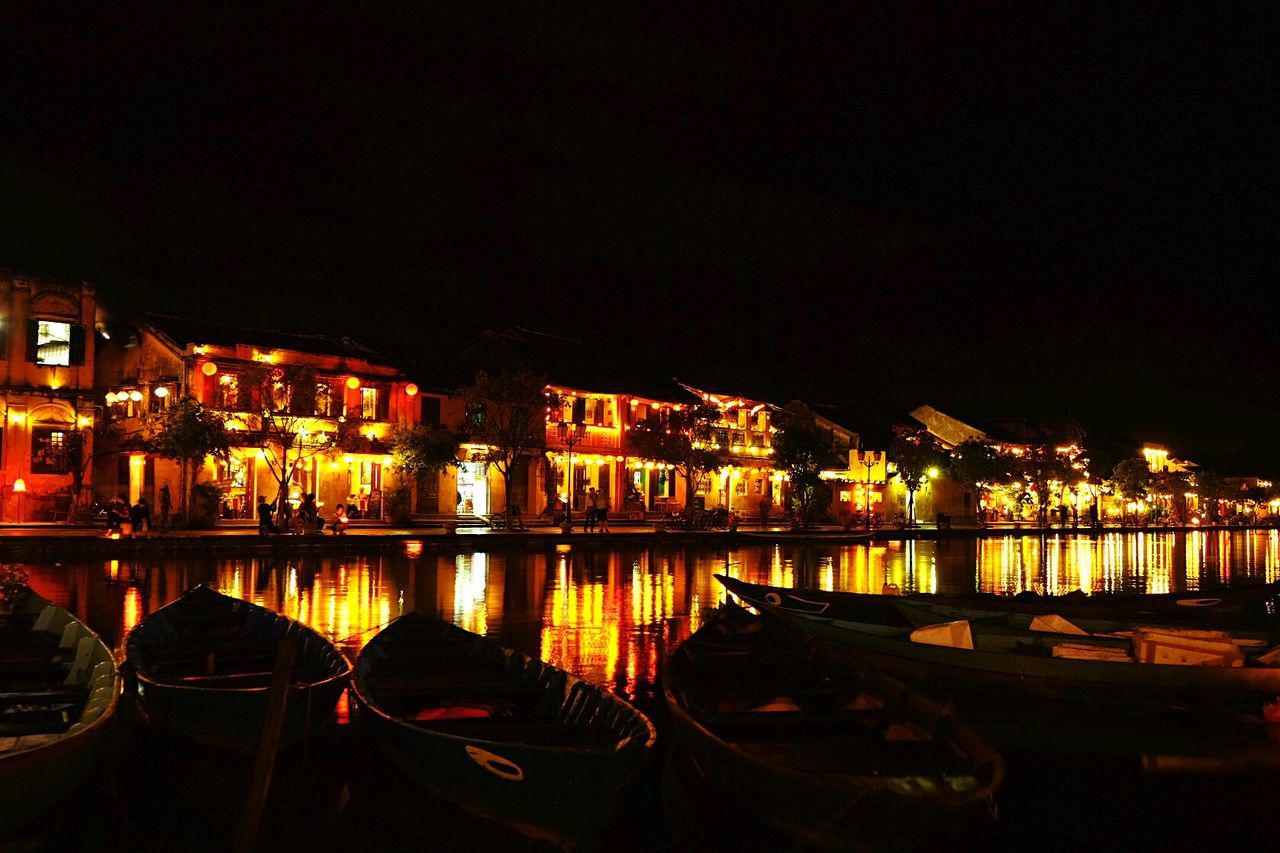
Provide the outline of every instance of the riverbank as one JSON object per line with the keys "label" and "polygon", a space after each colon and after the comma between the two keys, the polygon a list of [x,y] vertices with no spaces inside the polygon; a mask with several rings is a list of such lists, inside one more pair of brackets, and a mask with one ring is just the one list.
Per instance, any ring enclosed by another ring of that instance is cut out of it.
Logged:
{"label": "riverbank", "polygon": [[1238,532],[1275,529],[1261,525],[1221,527],[1105,527],[1097,529],[1062,527],[1007,526],[887,527],[869,531],[829,525],[798,532],[779,526],[744,526],[735,532],[724,530],[673,531],[647,523],[612,523],[610,533],[585,533],[579,525],[567,534],[554,526],[535,526],[521,531],[497,530],[482,526],[447,528],[443,525],[399,527],[373,522],[353,526],[342,535],[260,535],[254,525],[233,523],[210,530],[176,530],[119,538],[107,536],[100,526],[48,523],[0,526],[0,559],[89,556],[110,558],[199,552],[220,553],[324,553],[412,547],[411,542],[425,547],[480,551],[561,545],[607,547],[681,543],[716,547],[776,544],[849,544],[920,540],[943,540],[1057,536],[1096,536],[1109,533]]}

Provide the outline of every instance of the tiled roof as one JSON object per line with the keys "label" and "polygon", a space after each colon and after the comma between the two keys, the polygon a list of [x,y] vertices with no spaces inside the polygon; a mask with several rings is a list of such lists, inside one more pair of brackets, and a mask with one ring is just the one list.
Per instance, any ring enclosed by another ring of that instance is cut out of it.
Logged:
{"label": "tiled roof", "polygon": [[314,354],[363,359],[372,362],[386,363],[387,357],[348,337],[338,338],[322,335],[270,330],[210,320],[202,320],[155,313],[142,314],[142,321],[173,341],[181,347],[196,344],[227,346],[242,344],[270,349],[281,349]]}

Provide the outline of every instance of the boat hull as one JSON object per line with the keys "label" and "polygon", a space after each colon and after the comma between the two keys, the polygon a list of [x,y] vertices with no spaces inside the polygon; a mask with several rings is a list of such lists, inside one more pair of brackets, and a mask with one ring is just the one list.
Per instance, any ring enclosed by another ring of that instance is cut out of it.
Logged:
{"label": "boat hull", "polygon": [[[94,632],[62,608],[57,608],[59,625],[74,623],[78,643],[84,637],[92,643],[87,698],[78,722],[62,734],[51,736],[0,737],[4,748],[0,750],[0,837],[20,831],[58,803],[72,795],[84,782],[98,761],[114,724],[121,687],[121,680],[111,651]],[[34,610],[56,606],[32,593],[26,606]],[[36,746],[23,749],[26,737]]]}
{"label": "boat hull", "polygon": [[836,653],[901,676],[938,694],[952,696],[978,689],[1050,699],[1073,699],[1109,702],[1174,704],[1188,708],[1237,711],[1246,715],[1259,715],[1263,702],[1280,695],[1280,667],[1204,667],[1080,660],[981,649],[964,649],[912,643],[898,626],[849,621],[789,610],[770,601],[771,589],[722,577],[725,587],[748,603],[827,644]]}
{"label": "boat hull", "polygon": [[[366,646],[357,664],[353,685],[360,728],[386,758],[427,791],[455,803],[476,814],[508,825],[528,836],[568,846],[593,835],[606,822],[650,754],[656,736],[651,723],[634,708],[596,686],[459,629],[415,614],[393,623]],[[563,718],[595,723],[607,718],[617,734],[605,748],[549,746],[533,742],[462,735],[442,729],[413,724],[383,708],[365,679],[376,672],[377,660],[402,627],[402,620],[441,625],[439,630],[464,635],[473,646],[469,656],[503,660],[507,673],[546,687],[547,696]]]}
{"label": "boat hull", "polygon": [[[775,711],[731,715],[736,722],[764,728],[739,741],[723,736],[720,726],[687,707],[689,694],[700,691],[685,653],[706,635],[718,638],[715,624],[706,626],[673,655],[664,680],[664,693],[677,748],[687,761],[680,765],[738,813],[763,824],[793,845],[826,850],[914,850],[953,846],[988,825],[993,815],[993,796],[1003,777],[1003,764],[989,744],[945,709],[885,674],[861,670],[856,681],[859,695],[875,695],[911,726],[934,733],[928,740],[944,753],[967,756],[963,769],[927,764],[907,768],[893,752],[893,742],[882,743],[875,729],[889,723],[853,711],[844,721],[827,713],[789,723],[774,732]],[[831,687],[820,680],[813,687],[816,693],[801,689],[810,701]],[[731,694],[743,689],[743,681],[731,673],[727,674]],[[833,761],[842,770],[831,773],[831,760],[819,757],[830,749],[842,757]],[[843,755],[849,744],[855,744],[854,761],[867,762],[858,768]],[[759,686],[767,696],[776,683],[772,673]],[[738,658],[755,661],[759,649],[744,648]],[[707,698],[713,703],[722,702],[713,689]],[[831,702],[832,693],[818,703]]]}
{"label": "boat hull", "polygon": [[[307,626],[246,601],[225,596],[200,586],[176,601],[147,616],[132,631],[126,644],[128,659],[134,670],[139,711],[162,733],[200,743],[239,751],[256,749],[261,739],[269,702],[269,675],[274,663],[275,645],[290,631],[299,639],[280,737],[283,746],[315,734],[327,722],[350,679],[351,664],[336,646]],[[159,671],[156,663],[190,624],[199,621],[211,637],[192,639],[193,644],[213,657],[229,645],[249,643],[260,645],[260,665],[266,669],[253,686],[205,686]],[[304,679],[296,674],[305,669],[312,674]]]}

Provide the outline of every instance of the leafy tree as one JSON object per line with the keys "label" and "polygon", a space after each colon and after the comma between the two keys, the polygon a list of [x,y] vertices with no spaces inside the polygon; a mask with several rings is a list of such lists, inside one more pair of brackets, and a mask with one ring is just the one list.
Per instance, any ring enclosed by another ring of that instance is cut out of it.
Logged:
{"label": "leafy tree", "polygon": [[941,456],[935,447],[931,436],[925,430],[901,430],[895,436],[890,446],[889,457],[893,462],[907,492],[907,522],[915,524],[915,494],[924,484],[928,478],[930,470],[938,466],[941,461]]}
{"label": "leafy tree", "polygon": [[531,453],[546,446],[546,412],[559,404],[559,396],[549,392],[544,378],[528,370],[519,369],[494,373],[478,371],[474,384],[457,392],[466,402],[468,409],[463,431],[465,440],[487,446],[483,459],[498,470],[503,479],[508,517],[512,516],[515,499],[511,487],[512,478],[518,466],[524,463]]}
{"label": "leafy tree", "polygon": [[410,478],[416,481],[427,475],[434,475],[451,465],[457,464],[458,439],[456,435],[443,427],[418,424],[411,427],[399,429],[394,433],[392,454],[395,468],[402,478]]}
{"label": "leafy tree", "polygon": [[1137,457],[1121,460],[1114,468],[1111,479],[1113,491],[1127,501],[1136,501],[1146,499],[1151,476],[1148,464],[1145,459]]}
{"label": "leafy tree", "polygon": [[977,439],[970,439],[952,448],[950,456],[949,476],[952,480],[974,492],[978,503],[982,503],[987,489],[992,486],[1007,482],[1011,475],[1012,464],[1009,458],[987,442]]}
{"label": "leafy tree", "polygon": [[1211,523],[1217,523],[1219,519],[1220,501],[1232,496],[1232,491],[1224,479],[1217,472],[1205,469],[1198,472],[1195,476],[1195,490],[1207,507],[1209,512],[1209,519]]}
{"label": "leafy tree", "polygon": [[801,527],[812,527],[822,493],[829,492],[820,477],[821,468],[829,464],[832,448],[829,432],[818,426],[812,414],[792,414],[787,417],[780,432],[774,438],[775,464],[788,474],[792,495],[798,508],[798,520]]}
{"label": "leafy tree", "polygon": [[635,455],[645,457],[671,465],[686,484],[685,526],[692,528],[694,504],[693,497],[701,489],[709,472],[723,466],[728,458],[727,449],[715,447],[714,428],[721,418],[720,410],[711,405],[699,404],[685,407],[678,411],[651,414],[647,419],[634,425],[631,431],[629,441]]}
{"label": "leafy tree", "polygon": [[192,397],[184,397],[171,405],[161,418],[153,443],[158,455],[178,461],[180,468],[179,513],[185,520],[187,516],[188,502],[200,468],[209,456],[225,459],[229,453],[229,437],[223,416],[204,407]]}
{"label": "leafy tree", "polygon": [[324,453],[336,444],[338,433],[326,430],[316,416],[316,375],[314,369],[305,365],[262,365],[247,369],[240,377],[241,406],[249,415],[249,427],[263,452],[263,459],[277,484],[277,491],[274,504],[279,521],[283,525],[288,486],[298,463]]}
{"label": "leafy tree", "polygon": [[1187,514],[1186,509],[1186,494],[1191,488],[1190,478],[1183,472],[1161,472],[1151,476],[1150,492],[1162,498],[1174,520],[1178,523],[1185,523]]}

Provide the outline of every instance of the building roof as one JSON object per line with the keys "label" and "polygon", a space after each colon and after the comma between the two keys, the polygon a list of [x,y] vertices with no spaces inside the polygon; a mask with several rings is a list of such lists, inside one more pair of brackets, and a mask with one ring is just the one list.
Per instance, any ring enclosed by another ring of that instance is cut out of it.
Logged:
{"label": "building roof", "polygon": [[270,330],[218,321],[188,318],[156,313],[141,314],[142,322],[183,349],[190,345],[208,345],[232,347],[243,344],[269,349],[280,349],[313,354],[362,359],[366,361],[386,364],[389,360],[388,356],[372,349],[349,337],[338,338],[322,335]]}

